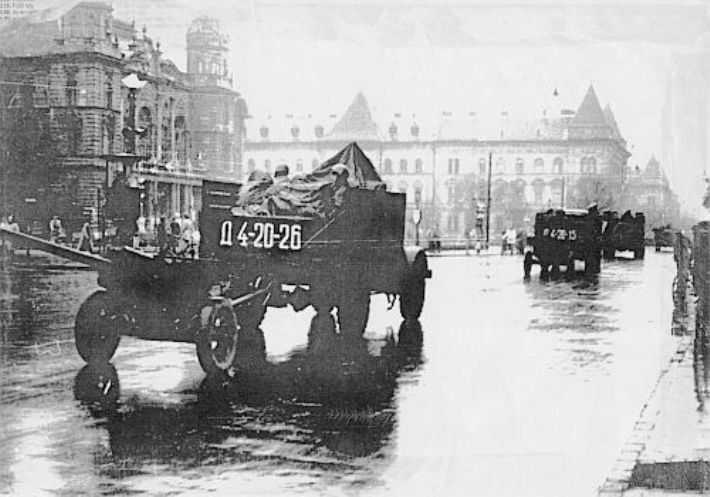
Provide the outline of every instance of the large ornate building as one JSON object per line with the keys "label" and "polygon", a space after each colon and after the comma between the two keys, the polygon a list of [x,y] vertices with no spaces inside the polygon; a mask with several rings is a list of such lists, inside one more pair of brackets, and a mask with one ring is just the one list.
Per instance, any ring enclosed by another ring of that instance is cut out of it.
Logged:
{"label": "large ornate building", "polygon": [[29,18],[16,20],[0,29],[0,132],[0,156],[2,160],[2,210],[16,212],[22,221],[47,220],[56,213],[72,225],[89,213],[97,222],[109,188],[118,174],[133,178],[143,190],[141,209],[146,218],[199,211],[202,178],[233,178],[239,174],[241,138],[246,107],[235,90],[225,60],[225,41],[214,21],[197,19],[187,33],[189,72],[183,73],[160,51],[160,44],[153,41],[144,29],[139,33],[133,24],[113,18],[111,6],[105,2],[81,2],[53,19],[43,15],[38,23]]}
{"label": "large ornate building", "polygon": [[526,227],[533,221],[533,212],[552,207],[583,207],[594,201],[604,204],[602,208],[618,203],[626,176],[629,153],[609,105],[602,108],[591,85],[577,110],[546,111],[536,118],[516,120],[504,112],[492,119],[472,113],[462,117],[444,114],[439,122],[430,128],[397,115],[384,121],[376,122],[363,94],[358,94],[340,119],[328,123],[312,119],[300,122],[288,118],[285,123],[269,119],[257,121],[248,129],[244,152],[246,171],[258,169],[270,172],[277,163],[288,163],[295,174],[309,171],[349,141],[357,141],[370,157],[390,189],[407,194],[409,210],[407,236],[414,239],[416,227],[413,214],[418,211],[422,212],[420,233],[438,231],[442,237],[461,238],[473,228],[476,212],[484,210],[490,197],[491,230],[496,232],[509,227]]}

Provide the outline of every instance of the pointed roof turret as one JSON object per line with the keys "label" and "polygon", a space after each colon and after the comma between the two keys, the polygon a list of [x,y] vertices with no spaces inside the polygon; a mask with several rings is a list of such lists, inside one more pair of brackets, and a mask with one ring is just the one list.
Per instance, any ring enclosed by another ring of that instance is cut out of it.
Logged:
{"label": "pointed roof turret", "polygon": [[612,132],[612,137],[619,140],[624,140],[620,132],[619,128],[612,110],[609,103],[607,103],[604,109],[604,114],[606,121]]}
{"label": "pointed roof turret", "polygon": [[608,123],[592,85],[590,85],[586,95],[570,125],[570,138],[580,138],[584,139],[597,138],[613,138],[613,129]]}
{"label": "pointed roof turret", "polygon": [[368,104],[363,94],[360,92],[356,96],[351,104],[342,117],[333,127],[330,134],[330,139],[353,141],[379,141],[381,138],[377,125],[374,120]]}

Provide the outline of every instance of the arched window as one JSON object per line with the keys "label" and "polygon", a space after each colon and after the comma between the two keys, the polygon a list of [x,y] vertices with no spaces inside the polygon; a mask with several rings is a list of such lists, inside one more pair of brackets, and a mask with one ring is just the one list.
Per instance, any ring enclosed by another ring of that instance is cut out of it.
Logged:
{"label": "arched window", "polygon": [[524,180],[517,180],[512,183],[512,188],[516,198],[521,201],[525,201],[525,190],[526,184]]}
{"label": "arched window", "polygon": [[423,164],[421,159],[417,158],[415,161],[415,173],[419,174],[423,172]]}
{"label": "arched window", "polygon": [[303,171],[303,163],[301,159],[297,159],[296,162],[296,172],[298,173],[302,173]]}
{"label": "arched window", "polygon": [[515,167],[515,174],[520,175],[524,174],[524,160],[520,157],[519,156],[516,160]]}
{"label": "arched window", "polygon": [[389,128],[389,132],[390,138],[392,141],[396,141],[397,139],[397,127],[395,123],[391,123],[390,127]]}
{"label": "arched window", "polygon": [[596,174],[597,172],[597,166],[596,159],[593,157],[589,157],[587,160],[587,172],[590,174]]}
{"label": "arched window", "polygon": [[584,174],[587,173],[587,159],[588,158],[584,157],[580,159],[580,173]]}
{"label": "arched window", "polygon": [[393,174],[392,167],[392,163],[391,159],[387,158],[384,161],[384,173],[385,175],[389,175]]}
{"label": "arched window", "polygon": [[256,168],[255,162],[254,159],[250,158],[247,162],[247,168],[248,172],[253,172]]}
{"label": "arched window", "polygon": [[496,167],[495,172],[497,175],[501,175],[505,174],[505,160],[503,157],[499,157],[496,162]]}
{"label": "arched window", "polygon": [[399,165],[399,172],[402,174],[406,174],[407,172],[408,164],[406,159],[401,159]]}
{"label": "arched window", "polygon": [[319,163],[318,159],[317,158],[313,158],[311,162],[311,169],[312,171],[316,169],[318,167]]}
{"label": "arched window", "polygon": [[271,173],[271,162],[269,159],[265,159],[264,164],[264,168],[265,172]]}
{"label": "arched window", "polygon": [[544,162],[542,158],[539,157],[534,159],[534,173],[537,174],[543,174],[544,172]]}
{"label": "arched window", "polygon": [[563,174],[564,170],[564,162],[562,158],[560,157],[556,157],[553,162],[553,173],[556,174]]}

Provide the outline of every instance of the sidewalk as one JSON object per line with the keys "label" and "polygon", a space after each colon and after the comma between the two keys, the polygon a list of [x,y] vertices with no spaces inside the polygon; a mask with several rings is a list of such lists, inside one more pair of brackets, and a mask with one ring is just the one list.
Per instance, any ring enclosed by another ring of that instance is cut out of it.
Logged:
{"label": "sidewalk", "polygon": [[615,466],[599,491],[599,496],[650,497],[692,495],[710,492],[710,413],[706,404],[710,399],[710,354],[706,345],[695,344],[694,309],[692,305],[689,313],[687,334],[681,338],[675,354],[661,373],[648,401],[642,410],[628,441],[622,450]]}

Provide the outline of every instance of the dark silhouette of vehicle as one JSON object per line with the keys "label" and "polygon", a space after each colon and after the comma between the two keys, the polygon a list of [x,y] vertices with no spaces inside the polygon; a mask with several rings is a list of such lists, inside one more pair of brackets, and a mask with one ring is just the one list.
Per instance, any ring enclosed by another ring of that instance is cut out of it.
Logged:
{"label": "dark silhouette of vehicle", "polygon": [[243,185],[204,181],[199,258],[184,257],[167,251],[151,255],[128,247],[111,250],[101,256],[81,252],[23,234],[14,235],[40,249],[89,264],[98,269],[100,289],[80,306],[75,323],[75,341],[79,355],[88,363],[106,363],[111,359],[122,335],[154,340],[194,342],[200,364],[208,374],[233,374],[237,360],[239,344],[260,339],[256,331],[268,307],[283,307],[290,304],[297,312],[311,305],[321,314],[336,308],[340,333],[359,336],[367,325],[371,293],[388,294],[392,305],[398,296],[401,316],[407,320],[417,320],[421,314],[425,297],[425,282],[431,275],[423,248],[404,246],[405,194],[385,192],[373,166],[357,145],[353,143],[312,173],[326,179],[333,168],[348,168],[357,183],[335,191],[327,181],[317,182],[319,206],[333,202],[321,215],[250,215],[235,207]]}
{"label": "dark silhouette of vehicle", "polygon": [[624,251],[633,251],[635,259],[643,259],[645,254],[645,219],[644,214],[639,212],[634,216],[630,211],[626,211],[620,219],[615,211],[606,211],[603,216],[605,223],[603,238],[603,254],[605,259],[610,260],[615,258],[617,252]]}
{"label": "dark silhouette of vehicle", "polygon": [[664,247],[674,247],[675,239],[675,230],[669,225],[655,228],[652,229],[654,236],[653,242],[655,247],[655,251],[658,252]]}
{"label": "dark silhouette of vehicle", "polygon": [[534,235],[532,239],[532,251],[527,251],[524,258],[524,275],[526,279],[530,278],[531,269],[534,264],[541,265],[541,278],[546,278],[550,273],[554,276],[558,274],[561,266],[565,266],[567,276],[574,273],[575,261],[579,260],[584,262],[586,274],[598,274],[601,266],[601,234],[602,220],[595,206],[588,209],[566,209],[550,210],[536,214],[535,220]]}

